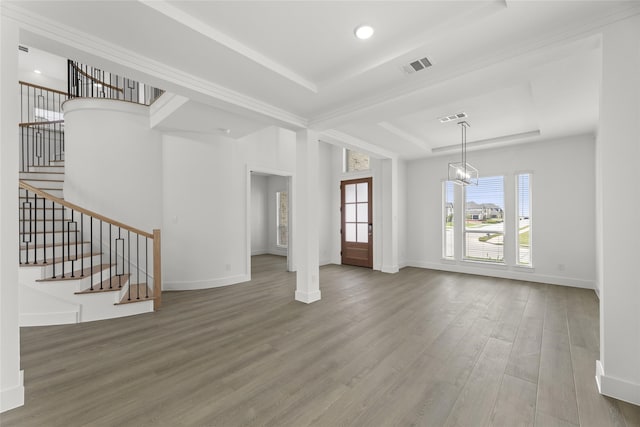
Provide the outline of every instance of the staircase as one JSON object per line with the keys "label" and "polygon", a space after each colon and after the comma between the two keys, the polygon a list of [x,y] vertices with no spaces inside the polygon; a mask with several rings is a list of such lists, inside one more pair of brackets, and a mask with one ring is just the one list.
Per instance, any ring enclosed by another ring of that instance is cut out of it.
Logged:
{"label": "staircase", "polygon": [[[144,232],[68,202],[64,200],[64,123],[57,115],[52,121],[44,117],[32,117],[29,110],[21,125],[21,163],[19,181],[19,238],[20,326],[31,326],[76,323],[127,316],[151,312],[158,308],[160,303],[160,231],[155,229],[153,233]],[[50,107],[48,89],[20,82],[23,99],[33,98],[33,111],[49,114],[61,114],[61,92],[52,91],[58,94],[58,104]],[[46,95],[47,105],[41,104]]]}

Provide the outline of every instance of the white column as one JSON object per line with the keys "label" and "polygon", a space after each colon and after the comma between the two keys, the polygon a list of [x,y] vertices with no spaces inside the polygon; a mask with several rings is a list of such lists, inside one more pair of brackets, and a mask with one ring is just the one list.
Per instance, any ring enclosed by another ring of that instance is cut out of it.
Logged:
{"label": "white column", "polygon": [[319,288],[319,249],[318,226],[318,164],[319,146],[317,133],[309,130],[302,130],[296,134],[296,172],[294,186],[294,211],[292,216],[294,229],[294,250],[296,254],[296,285],[295,300],[306,303],[311,303],[320,299],[321,295]]}
{"label": "white column", "polygon": [[398,159],[396,158],[382,160],[382,182],[383,190],[382,229],[383,233],[382,240],[382,266],[381,271],[387,273],[396,273],[399,271],[398,258]]}
{"label": "white column", "polygon": [[603,31],[603,66],[599,129],[596,147],[597,205],[597,253],[600,296],[600,359],[596,364],[596,377],[600,393],[640,405],[640,281],[638,273],[638,245],[640,241],[640,230],[637,226],[636,216],[640,209],[640,193],[638,185],[638,173],[640,161],[640,17],[634,17],[611,26]]}
{"label": "white column", "polygon": [[18,26],[3,15],[0,19],[0,180],[0,193],[2,197],[0,208],[0,387],[0,412],[24,405],[23,373],[20,369],[19,317],[18,254],[19,241],[18,236],[18,176],[19,150],[18,129],[20,101],[18,93]]}

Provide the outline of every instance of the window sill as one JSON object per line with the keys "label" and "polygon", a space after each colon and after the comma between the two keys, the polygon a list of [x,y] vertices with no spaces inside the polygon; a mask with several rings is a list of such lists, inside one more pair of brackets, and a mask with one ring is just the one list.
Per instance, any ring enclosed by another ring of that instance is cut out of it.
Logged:
{"label": "window sill", "polygon": [[465,265],[469,265],[478,266],[484,268],[496,268],[502,270],[507,270],[508,266],[503,262],[501,263],[489,262],[470,260],[465,259],[461,261],[461,264]]}

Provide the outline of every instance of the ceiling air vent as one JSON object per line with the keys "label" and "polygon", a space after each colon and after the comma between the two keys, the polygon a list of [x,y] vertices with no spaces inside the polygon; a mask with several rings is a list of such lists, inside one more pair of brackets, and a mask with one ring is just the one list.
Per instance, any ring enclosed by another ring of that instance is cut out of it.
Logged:
{"label": "ceiling air vent", "polygon": [[466,113],[462,112],[463,113],[458,113],[451,115],[439,118],[440,123],[445,123],[451,121],[467,118],[468,117]]}
{"label": "ceiling air vent", "polygon": [[18,49],[21,51],[28,53],[29,51],[28,47],[20,45],[19,44]]}
{"label": "ceiling air vent", "polygon": [[418,71],[420,71],[432,66],[431,62],[425,57],[424,58],[418,59],[407,64],[402,66],[403,71],[407,74],[412,74]]}

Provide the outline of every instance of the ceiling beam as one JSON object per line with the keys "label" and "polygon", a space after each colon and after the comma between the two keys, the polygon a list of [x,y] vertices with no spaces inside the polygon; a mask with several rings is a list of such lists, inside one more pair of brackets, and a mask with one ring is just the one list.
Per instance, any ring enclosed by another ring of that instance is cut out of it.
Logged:
{"label": "ceiling beam", "polygon": [[317,85],[311,81],[303,77],[292,70],[220,31],[191,15],[165,1],[159,0],[137,0],[142,4],[191,29],[247,58],[287,79],[296,84],[314,93],[318,92]]}

